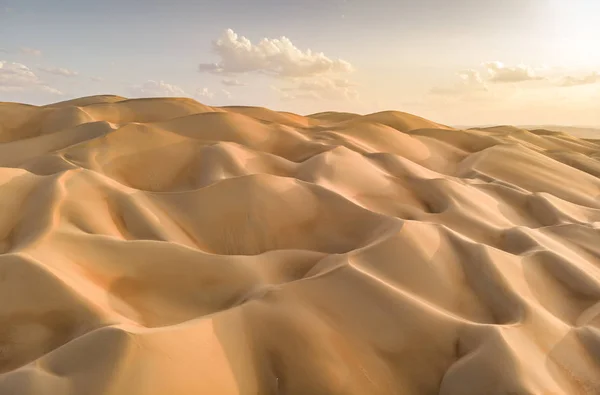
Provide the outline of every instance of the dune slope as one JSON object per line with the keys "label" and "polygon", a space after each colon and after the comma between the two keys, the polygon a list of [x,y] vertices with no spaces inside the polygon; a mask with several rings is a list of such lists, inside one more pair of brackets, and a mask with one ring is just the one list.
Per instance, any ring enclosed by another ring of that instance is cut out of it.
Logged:
{"label": "dune slope", "polygon": [[600,394],[600,144],[565,134],[508,127],[458,130],[402,112],[389,111],[367,115],[326,112],[305,117],[256,107],[209,107],[188,99],[128,99],[116,96],[93,96],[41,107],[0,102],[0,394],[47,395],[186,395],[209,394],[236,395],[363,395]]}

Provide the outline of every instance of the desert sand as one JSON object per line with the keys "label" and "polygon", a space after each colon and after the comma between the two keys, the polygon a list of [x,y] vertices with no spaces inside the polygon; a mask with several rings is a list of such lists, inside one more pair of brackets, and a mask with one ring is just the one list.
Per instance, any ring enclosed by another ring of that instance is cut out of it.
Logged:
{"label": "desert sand", "polygon": [[255,107],[210,107],[189,99],[128,99],[116,96],[93,96],[40,107],[14,103],[0,103],[0,394],[35,395],[238,395],[388,395],[600,394],[600,141],[580,139],[565,133],[507,127],[459,130],[406,113],[389,111],[366,115],[329,112],[303,116]]}

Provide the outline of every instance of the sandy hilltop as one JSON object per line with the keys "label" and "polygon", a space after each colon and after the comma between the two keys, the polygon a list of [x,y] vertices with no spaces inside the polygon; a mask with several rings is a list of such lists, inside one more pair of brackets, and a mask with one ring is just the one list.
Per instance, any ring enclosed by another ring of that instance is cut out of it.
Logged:
{"label": "sandy hilltop", "polygon": [[93,96],[40,107],[0,102],[0,394],[37,395],[277,395],[387,395],[600,394],[600,141],[577,138],[562,132],[504,127],[459,130],[395,110],[366,115],[330,112],[303,116],[255,107],[210,107],[189,99],[128,99],[116,96]]}

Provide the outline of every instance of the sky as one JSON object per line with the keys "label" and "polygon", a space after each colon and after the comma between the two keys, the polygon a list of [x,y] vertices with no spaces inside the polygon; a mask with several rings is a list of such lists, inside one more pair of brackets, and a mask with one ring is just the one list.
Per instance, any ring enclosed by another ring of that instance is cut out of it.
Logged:
{"label": "sky", "polygon": [[600,37],[600,0],[248,0],[101,0],[0,0],[0,100],[42,105],[87,95],[112,94],[128,97],[190,97],[209,105],[254,105],[306,115],[322,111],[349,111],[363,114],[386,110],[400,110],[450,125],[482,125],[486,124],[600,126]]}

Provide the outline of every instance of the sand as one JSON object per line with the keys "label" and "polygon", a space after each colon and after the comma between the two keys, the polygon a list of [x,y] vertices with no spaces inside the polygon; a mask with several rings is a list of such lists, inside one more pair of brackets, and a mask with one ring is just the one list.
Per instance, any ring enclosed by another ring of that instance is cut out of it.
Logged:
{"label": "sand", "polygon": [[116,96],[94,96],[40,107],[0,102],[0,394],[37,395],[196,395],[200,394],[235,395],[366,395],[600,394],[600,143],[557,132],[506,127],[459,130],[401,112],[390,111],[367,115],[328,112],[303,116],[255,107],[209,107],[188,99],[127,99]]}

